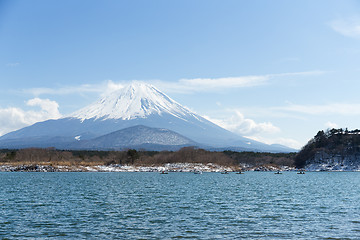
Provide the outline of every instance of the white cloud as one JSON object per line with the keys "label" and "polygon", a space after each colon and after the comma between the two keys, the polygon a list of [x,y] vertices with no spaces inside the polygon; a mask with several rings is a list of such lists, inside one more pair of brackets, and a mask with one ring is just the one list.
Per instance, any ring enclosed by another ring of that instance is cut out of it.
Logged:
{"label": "white cloud", "polygon": [[231,112],[231,116],[221,119],[216,119],[205,116],[204,117],[209,120],[222,127],[228,130],[241,135],[250,139],[268,144],[280,144],[291,148],[300,149],[303,145],[296,140],[290,138],[276,137],[276,135],[282,131],[276,126],[275,126],[270,122],[256,123],[254,120],[246,118],[244,116],[240,111],[232,109],[232,110],[229,109],[226,111]]}
{"label": "white cloud", "polygon": [[124,88],[124,84],[122,83],[116,83],[111,80],[109,80],[108,79],[107,84],[106,86],[107,90],[112,91],[114,91]]}
{"label": "white cloud", "polygon": [[335,31],[345,36],[349,37],[360,38],[360,18],[358,17],[354,17],[352,18],[342,19],[338,19],[331,22],[330,23],[331,28]]}
{"label": "white cloud", "polygon": [[25,116],[25,114],[23,110],[18,108],[7,108],[3,109],[0,109],[0,136],[4,134],[22,127],[29,125]]}
{"label": "white cloud", "polygon": [[26,104],[31,107],[36,107],[36,106],[40,107],[40,110],[30,110],[26,111],[20,108],[8,107],[10,108],[0,108],[0,136],[7,133],[21,128],[35,123],[40,121],[44,121],[50,119],[54,119],[62,117],[58,110],[59,106],[57,102],[46,99],[35,98],[27,101]]}
{"label": "white cloud", "polygon": [[41,109],[41,111],[33,112],[37,114],[39,119],[43,120],[48,119],[54,119],[62,117],[58,109],[59,107],[58,103],[56,101],[52,101],[48,99],[46,99],[34,98],[27,101],[26,104],[33,107],[35,106],[39,106]]}
{"label": "white cloud", "polygon": [[328,128],[333,129],[333,128],[337,129],[338,127],[339,126],[335,123],[328,121],[329,122],[325,123],[325,127]]}
{"label": "white cloud", "polygon": [[280,132],[280,129],[269,122],[257,123],[254,120],[246,118],[244,116],[240,111],[236,110],[232,110],[233,112],[231,116],[227,118],[220,119],[216,119],[205,116],[205,118],[226,129],[235,133],[237,133],[241,135],[249,135],[249,136],[266,133],[267,134],[272,134]]}
{"label": "white cloud", "polygon": [[101,96],[105,96],[114,91],[116,91],[120,89],[124,88],[125,84],[121,83],[116,83],[111,80],[109,80],[101,87],[102,89],[102,91]]}

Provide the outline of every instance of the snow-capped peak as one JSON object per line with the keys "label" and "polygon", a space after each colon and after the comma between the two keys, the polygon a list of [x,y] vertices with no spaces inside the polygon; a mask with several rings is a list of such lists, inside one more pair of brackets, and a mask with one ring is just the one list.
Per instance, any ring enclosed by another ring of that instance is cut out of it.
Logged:
{"label": "snow-capped peak", "polygon": [[140,82],[133,82],[133,83],[119,90],[112,92],[98,101],[72,114],[71,117],[82,119],[82,120],[95,118],[96,119],[117,119],[128,120],[138,118],[144,118],[151,114],[158,114],[167,113],[180,118],[190,114],[190,115],[194,116],[194,114],[151,85]]}

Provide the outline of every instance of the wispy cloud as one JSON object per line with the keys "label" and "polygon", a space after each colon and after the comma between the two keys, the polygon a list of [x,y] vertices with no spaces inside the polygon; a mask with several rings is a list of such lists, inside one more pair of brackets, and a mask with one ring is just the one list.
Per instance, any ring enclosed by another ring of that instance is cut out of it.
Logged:
{"label": "wispy cloud", "polygon": [[360,18],[358,17],[351,17],[353,18],[339,19],[335,20],[331,22],[330,23],[331,28],[335,31],[345,36],[350,37],[356,38],[360,38]]}
{"label": "wispy cloud", "polygon": [[256,117],[267,116],[270,118],[281,118],[294,119],[303,121],[308,119],[314,116],[327,116],[329,120],[332,116],[341,117],[349,117],[360,116],[360,103],[339,103],[317,104],[299,104],[287,103],[286,105],[269,107],[242,107],[241,111]]}
{"label": "wispy cloud", "polygon": [[95,93],[101,94],[110,92],[111,91],[117,90],[123,87],[125,85],[122,83],[116,83],[111,80],[106,80],[108,81],[104,81],[99,84],[84,84],[76,86],[68,86],[56,88],[37,88],[23,89],[22,92],[25,93],[30,94],[34,96],[49,95],[67,95],[74,94]]}
{"label": "wispy cloud", "polygon": [[320,70],[314,70],[312,71],[294,72],[286,73],[270,74],[266,76],[269,76],[271,78],[282,77],[299,76],[313,76],[322,75],[328,72]]}
{"label": "wispy cloud", "polygon": [[57,102],[47,99],[34,98],[27,101],[25,105],[32,107],[40,107],[40,110],[29,110],[27,111],[20,108],[11,107],[7,108],[0,108],[0,136],[7,133],[21,128],[35,123],[40,121],[44,121],[50,119],[56,119],[62,116],[58,110],[59,106]]}
{"label": "wispy cloud", "polygon": [[7,67],[16,67],[20,65],[20,63],[19,62],[16,62],[12,63],[8,63],[4,65]]}
{"label": "wispy cloud", "polygon": [[[214,78],[204,78],[182,79],[176,81],[148,80],[144,81],[152,84],[164,91],[169,93],[173,92],[186,94],[198,92],[209,92],[227,89],[241,88],[254,87],[268,84],[271,79],[280,79],[285,77],[300,76],[311,76],[323,74],[326,72],[317,70],[315,71],[311,71],[287,73],[245,76]],[[86,84],[75,86],[67,86],[55,88],[37,88],[23,89],[22,92],[35,96],[48,95],[58,95],[81,94],[91,93],[106,94],[110,92],[124,87],[125,85],[138,80],[124,81],[119,81],[107,80],[97,84]]]}
{"label": "wispy cloud", "polygon": [[327,72],[318,70],[312,71],[297,72],[287,73],[270,74],[262,75],[258,75],[242,76],[234,77],[212,78],[201,78],[185,79],[181,79],[175,82],[153,81],[154,84],[163,90],[170,92],[188,93],[199,92],[208,92],[221,90],[226,89],[243,88],[260,86],[264,85],[269,84],[270,80],[275,79],[280,79],[285,77],[308,76],[313,76],[325,74]]}
{"label": "wispy cloud", "polygon": [[265,84],[269,79],[269,76],[265,75],[263,76],[251,76],[237,77],[215,78],[206,78],[184,79],[180,79],[178,83],[179,85],[187,87],[191,89],[198,88],[202,89],[202,90],[218,88],[236,88],[251,87]]}
{"label": "wispy cloud", "polygon": [[157,80],[149,81],[151,83],[160,89],[167,92],[173,92],[187,94],[197,92],[208,92],[222,90],[230,88],[239,88],[252,87],[266,84],[270,78],[266,75],[262,76],[246,76],[234,77],[212,78],[201,78],[185,79],[181,79],[177,81],[171,82],[167,81]]}
{"label": "wispy cloud", "polygon": [[334,115],[334,114],[338,115],[349,116],[360,115],[360,104],[358,103],[329,103],[331,104],[317,105],[303,105],[291,104],[286,106],[280,107],[275,107],[271,108],[273,112],[274,111],[287,112],[292,112],[313,115]]}
{"label": "wispy cloud", "polygon": [[95,92],[99,93],[103,91],[103,90],[94,86],[88,85],[82,85],[80,86],[72,86],[56,88],[37,88],[23,89],[22,91],[25,93],[31,94],[35,96],[46,95],[64,95],[75,94],[80,93],[78,94],[84,93]]}

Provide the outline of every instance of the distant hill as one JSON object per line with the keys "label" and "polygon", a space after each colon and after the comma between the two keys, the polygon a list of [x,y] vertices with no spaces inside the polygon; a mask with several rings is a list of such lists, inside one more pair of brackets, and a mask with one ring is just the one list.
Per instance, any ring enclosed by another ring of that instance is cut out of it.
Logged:
{"label": "distant hill", "polygon": [[173,131],[167,129],[153,128],[148,127],[141,125],[131,127],[127,128],[110,133],[94,139],[81,141],[79,139],[78,143],[73,144],[72,147],[74,149],[90,149],[113,150],[122,150],[127,148],[138,149],[154,150],[158,151],[165,150],[178,150],[183,147],[188,146],[193,146],[200,145],[195,142]]}
{"label": "distant hill", "polygon": [[325,131],[319,131],[300,151],[295,158],[295,165],[299,168],[305,168],[309,170],[322,171],[320,170],[329,171],[335,170],[338,171],[353,171],[360,170],[360,130],[350,130],[341,128],[339,129],[333,129]]}

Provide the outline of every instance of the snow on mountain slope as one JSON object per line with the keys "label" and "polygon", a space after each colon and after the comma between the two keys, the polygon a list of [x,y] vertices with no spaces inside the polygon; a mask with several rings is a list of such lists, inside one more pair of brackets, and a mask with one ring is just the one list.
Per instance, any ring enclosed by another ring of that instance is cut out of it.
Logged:
{"label": "snow on mountain slope", "polygon": [[178,118],[183,119],[185,116],[190,115],[194,116],[194,114],[151,85],[139,82],[135,82],[130,85],[119,90],[115,91],[96,102],[70,115],[72,117],[81,119],[83,121],[86,119],[116,119],[129,120],[137,118],[144,118],[152,114],[158,114],[160,115],[164,113],[170,114]]}

